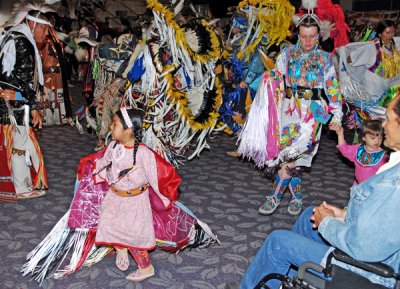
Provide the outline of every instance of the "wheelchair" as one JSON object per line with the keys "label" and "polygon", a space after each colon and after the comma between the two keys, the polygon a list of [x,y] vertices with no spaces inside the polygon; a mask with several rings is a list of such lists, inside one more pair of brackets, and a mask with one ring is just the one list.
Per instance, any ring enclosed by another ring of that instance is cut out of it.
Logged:
{"label": "wheelchair", "polygon": [[258,283],[254,289],[270,289],[266,283],[270,280],[276,279],[282,282],[282,289],[388,289],[388,288],[378,284],[373,283],[366,278],[362,276],[333,264],[332,261],[334,259],[387,278],[393,278],[397,281],[394,289],[400,289],[400,275],[389,266],[381,263],[370,263],[357,261],[338,249],[337,249],[330,253],[327,259],[327,263],[325,268],[318,264],[311,262],[306,262],[301,265],[295,278],[291,278],[285,275],[277,274],[270,274],[266,276]]}

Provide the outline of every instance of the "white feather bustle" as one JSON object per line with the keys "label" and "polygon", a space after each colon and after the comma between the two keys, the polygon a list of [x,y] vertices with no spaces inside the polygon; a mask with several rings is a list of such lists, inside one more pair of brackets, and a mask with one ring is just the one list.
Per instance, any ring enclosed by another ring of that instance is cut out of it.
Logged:
{"label": "white feather bustle", "polygon": [[188,90],[188,107],[191,111],[192,115],[197,115],[202,108],[205,91],[202,87],[194,87]]}
{"label": "white feather bustle", "polygon": [[302,0],[302,7],[305,9],[311,10],[316,8],[317,4],[317,0]]}
{"label": "white feather bustle", "polygon": [[187,41],[189,47],[194,51],[198,53],[200,50],[199,40],[195,31],[191,29],[187,29],[185,32],[185,38]]}

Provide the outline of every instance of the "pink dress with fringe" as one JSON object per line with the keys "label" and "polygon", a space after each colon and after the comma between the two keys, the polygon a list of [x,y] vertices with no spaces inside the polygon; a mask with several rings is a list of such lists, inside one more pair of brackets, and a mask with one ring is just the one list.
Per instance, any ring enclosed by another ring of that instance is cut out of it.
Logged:
{"label": "pink dress with fringe", "polygon": [[[139,195],[130,197],[121,197],[115,193],[110,189],[104,199],[101,207],[96,237],[96,245],[114,245],[124,247],[134,247],[139,249],[148,250],[154,249],[156,245],[152,211],[149,198],[149,191],[147,190]],[[126,176],[117,181],[120,171],[129,168],[133,166],[133,147],[123,147],[119,144],[114,150],[112,142],[108,147],[106,152],[103,158],[96,162],[96,169],[100,169],[107,165],[110,159],[113,159],[111,167],[108,171],[104,170],[98,174],[102,177],[110,184],[116,182],[115,187],[120,190],[125,190],[136,189],[148,183],[153,188],[157,195],[161,195],[158,188],[157,168],[154,153],[144,146],[140,146],[137,153],[136,168]],[[165,204],[169,202],[165,197],[161,197]]]}

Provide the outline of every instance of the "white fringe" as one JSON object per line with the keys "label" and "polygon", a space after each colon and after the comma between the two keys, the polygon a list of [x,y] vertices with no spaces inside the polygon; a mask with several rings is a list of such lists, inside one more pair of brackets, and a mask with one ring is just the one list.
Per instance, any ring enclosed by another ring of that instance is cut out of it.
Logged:
{"label": "white fringe", "polygon": [[94,246],[88,255],[88,257],[83,265],[89,267],[90,267],[102,260],[107,254],[113,250],[114,250],[113,247],[104,246],[98,247]]}
{"label": "white fringe", "polygon": [[[68,236],[70,231],[67,227],[69,216],[70,211],[67,212],[59,221],[50,232],[35,249],[30,252],[27,257],[28,262],[23,265],[21,269],[22,276],[26,276],[28,274],[32,274],[37,271],[40,271],[40,274],[34,279],[41,283],[42,283],[47,273],[48,268],[51,262],[55,257],[59,251],[60,246],[64,243]],[[38,268],[38,264],[44,257],[46,261]]]}
{"label": "white fringe", "polygon": [[245,123],[238,137],[237,144],[239,142],[238,153],[244,157],[254,160],[256,166],[261,167],[265,165],[267,158],[267,130],[269,123],[269,117],[268,105],[269,107],[268,93],[274,93],[271,89],[271,82],[266,73],[261,81],[261,82]]}
{"label": "white fringe", "polygon": [[[57,270],[54,274],[54,279],[59,279],[76,271],[78,263],[82,255],[82,252],[84,248],[84,244],[88,235],[89,229],[76,229],[75,232],[68,242],[67,247],[68,248],[64,256],[64,259],[68,254],[71,248],[72,250],[72,255],[70,261],[70,263],[61,270]],[[62,264],[63,259],[59,264]]]}

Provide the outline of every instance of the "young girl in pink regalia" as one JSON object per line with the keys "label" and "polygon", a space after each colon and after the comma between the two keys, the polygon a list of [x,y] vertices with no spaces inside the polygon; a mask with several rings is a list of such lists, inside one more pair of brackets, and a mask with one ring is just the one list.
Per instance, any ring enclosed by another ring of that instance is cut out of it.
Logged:
{"label": "young girl in pink regalia", "polygon": [[148,187],[152,187],[162,199],[164,203],[168,204],[169,200],[158,192],[158,183],[155,158],[153,152],[145,146],[140,146],[142,125],[142,113],[138,110],[122,108],[114,115],[111,127],[112,142],[108,147],[102,159],[97,161],[95,172],[97,178],[108,182],[111,191],[107,194],[102,203],[96,237],[96,245],[103,245],[114,246],[117,252],[116,265],[122,271],[126,271],[129,266],[128,250],[131,254],[139,267],[135,272],[128,275],[127,279],[133,281],[140,281],[154,275],[154,268],[151,263],[148,252],[156,247],[156,243]]}
{"label": "young girl in pink regalia", "polygon": [[[187,247],[207,246],[219,241],[206,224],[197,219],[189,209],[178,201],[178,189],[181,179],[172,165],[146,146],[141,144],[143,111],[124,107],[114,115],[111,127],[112,142],[104,149],[81,159],[78,169],[74,196],[70,208],[38,246],[29,253],[26,264],[20,269],[24,276],[30,274],[33,279],[41,282],[50,275],[58,279],[77,271],[83,266],[91,266],[98,262],[114,249],[116,250],[116,265],[122,271],[129,269],[129,252],[139,267],[125,278],[131,281],[141,281],[154,275],[154,268],[150,261],[148,251],[158,248],[170,252],[178,252]],[[69,260],[69,264],[65,266],[63,260]]]}

